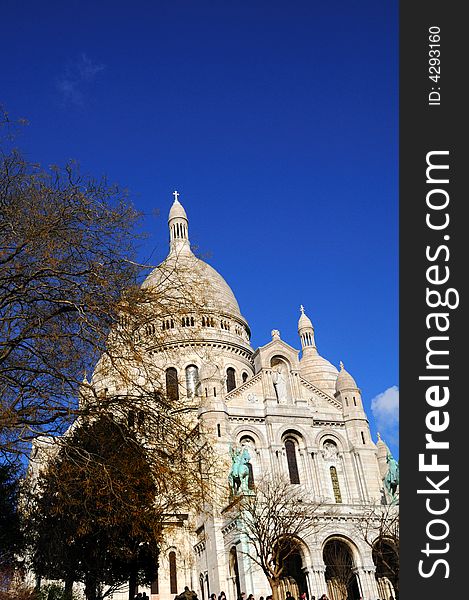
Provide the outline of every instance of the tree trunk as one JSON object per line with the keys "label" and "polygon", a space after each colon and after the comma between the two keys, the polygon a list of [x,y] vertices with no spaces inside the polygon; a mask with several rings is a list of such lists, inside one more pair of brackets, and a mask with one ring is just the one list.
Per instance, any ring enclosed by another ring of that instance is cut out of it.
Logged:
{"label": "tree trunk", "polygon": [[87,573],[85,580],[85,588],[84,592],[85,594],[86,600],[98,600],[97,595],[97,582],[96,577],[92,574]]}
{"label": "tree trunk", "polygon": [[278,579],[269,579],[270,586],[272,591],[272,600],[282,600],[284,599],[280,597],[280,587],[279,583],[280,583]]}
{"label": "tree trunk", "polygon": [[74,580],[73,582],[73,577],[69,576],[65,579],[64,584],[64,600],[72,600],[73,586]]}
{"label": "tree trunk", "polygon": [[134,598],[137,593],[137,572],[136,567],[134,570],[133,568],[129,579],[129,589],[128,600],[133,600]]}

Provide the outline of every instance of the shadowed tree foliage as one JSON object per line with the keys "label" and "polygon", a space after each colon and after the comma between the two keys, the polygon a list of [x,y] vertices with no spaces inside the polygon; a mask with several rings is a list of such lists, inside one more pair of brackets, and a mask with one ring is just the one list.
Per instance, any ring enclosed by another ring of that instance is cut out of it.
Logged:
{"label": "shadowed tree foliage", "polygon": [[20,521],[17,507],[19,487],[19,470],[14,465],[2,464],[0,467],[0,589],[7,586],[13,574],[14,569],[17,565],[17,558],[22,549],[23,543],[23,538],[20,528]]}
{"label": "shadowed tree foliage", "polygon": [[141,583],[150,583],[155,577],[159,544],[164,516],[157,500],[161,490],[153,477],[144,449],[131,430],[106,415],[97,420],[80,424],[67,436],[55,459],[50,460],[46,468],[38,478],[26,512],[31,546],[33,570],[40,577],[63,580],[67,591],[71,591],[73,581],[81,581],[85,586],[87,600],[102,598],[131,579]]}

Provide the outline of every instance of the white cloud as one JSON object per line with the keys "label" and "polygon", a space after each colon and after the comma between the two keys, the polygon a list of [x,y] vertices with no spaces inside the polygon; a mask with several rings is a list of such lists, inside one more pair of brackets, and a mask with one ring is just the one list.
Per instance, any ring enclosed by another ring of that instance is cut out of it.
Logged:
{"label": "white cloud", "polygon": [[392,386],[376,396],[371,401],[371,409],[376,422],[377,428],[382,434],[394,437],[398,429],[399,417],[399,388],[396,386]]}
{"label": "white cloud", "polygon": [[83,52],[78,59],[72,63],[68,65],[61,77],[56,82],[56,88],[60,95],[64,104],[67,105],[83,106],[87,95],[93,82],[97,79],[99,73],[105,69],[105,65],[93,61]]}

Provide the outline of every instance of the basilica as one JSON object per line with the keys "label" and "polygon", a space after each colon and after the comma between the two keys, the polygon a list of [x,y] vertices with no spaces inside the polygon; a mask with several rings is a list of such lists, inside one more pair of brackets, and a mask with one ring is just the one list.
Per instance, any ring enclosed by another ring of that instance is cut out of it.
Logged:
{"label": "basilica", "polygon": [[[187,586],[202,600],[224,591],[228,600],[237,600],[242,594],[267,597],[271,592],[266,576],[250,555],[247,539],[234,523],[229,507],[229,495],[248,493],[266,476],[279,477],[295,489],[302,489],[313,502],[325,508],[322,526],[315,532],[297,536],[282,576],[282,599],[288,589],[296,599],[303,593],[310,600],[325,594],[332,600],[369,600],[398,598],[397,572],[388,565],[398,561],[395,539],[384,539],[379,527],[367,538],[360,534],[360,522],[368,518],[375,508],[398,510],[397,481],[388,484],[390,465],[396,464],[383,440],[373,441],[358,384],[342,363],[337,367],[319,353],[313,324],[302,305],[298,313],[298,348],[293,347],[283,340],[279,331],[274,328],[263,346],[254,349],[250,344],[251,330],[229,285],[217,271],[194,254],[189,241],[189,224],[186,212],[176,194],[168,218],[170,245],[168,257],[148,275],[142,286],[150,289],[165,286],[168,293],[185,301],[182,317],[169,313],[163,302],[155,313],[150,333],[164,332],[164,342],[156,346],[151,358],[161,371],[167,395],[186,407],[202,435],[210,437],[212,450],[225,461],[217,474],[219,488],[228,492],[211,509],[198,514],[189,508],[179,527],[169,529],[160,552],[158,577],[147,591],[152,600],[171,600]],[[233,482],[233,464],[242,454],[247,477],[237,488]],[[100,387],[98,368],[91,383]],[[382,559],[383,544],[391,561]],[[110,382],[106,382],[106,391],[113,393]]]}
{"label": "basilica", "polygon": [[[170,252],[166,260],[149,275],[143,286],[160,286],[162,278],[178,277],[178,292],[186,298],[203,296],[203,311],[186,312],[180,324],[162,314],[157,318],[167,333],[166,343],[173,351],[154,355],[166,374],[167,393],[194,401],[201,431],[211,435],[216,452],[230,460],[230,452],[247,450],[250,487],[268,473],[285,477],[292,486],[303,486],[311,499],[334,507],[323,528],[312,536],[299,539],[284,573],[285,587],[297,597],[304,591],[307,598],[319,598],[324,592],[333,600],[370,600],[396,598],[396,578],[385,565],[380,564],[379,553],[357,533],[357,524],[371,507],[396,503],[395,493],[386,484],[391,456],[383,440],[373,441],[358,384],[341,362],[338,369],[319,353],[313,324],[302,306],[298,316],[299,349],[282,340],[280,332],[274,329],[264,345],[255,349],[250,346],[250,328],[229,285],[215,269],[194,255],[190,246],[188,217],[176,194],[169,215]],[[170,533],[160,559],[159,574],[150,591],[153,599],[170,600],[186,586],[195,591],[200,600],[207,600],[211,593],[224,591],[228,600],[236,600],[242,592],[253,593],[256,599],[271,593],[265,576],[243,547],[247,542],[231,522],[229,513],[220,506],[203,515],[192,515],[191,527],[186,525]],[[341,550],[336,556],[347,556],[351,575],[345,585],[337,581],[338,571],[327,557],[333,556],[332,548]],[[220,485],[229,486],[228,470],[220,475]],[[390,553],[397,551],[389,540]]]}

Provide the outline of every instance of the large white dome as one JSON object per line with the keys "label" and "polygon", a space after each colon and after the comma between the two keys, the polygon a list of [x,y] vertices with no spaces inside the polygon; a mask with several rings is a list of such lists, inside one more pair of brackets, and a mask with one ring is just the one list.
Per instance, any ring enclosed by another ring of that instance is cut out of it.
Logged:
{"label": "large white dome", "polygon": [[222,276],[212,267],[188,250],[179,253],[173,252],[157,267],[152,271],[142,284],[142,287],[156,289],[162,298],[168,299],[168,303],[183,303],[183,307],[189,310],[204,310],[241,318],[240,308],[233,292]]}
{"label": "large white dome", "polygon": [[249,326],[241,314],[238,303],[233,292],[222,276],[211,266],[192,253],[189,241],[187,215],[182,205],[176,198],[169,213],[168,223],[170,236],[170,250],[166,259],[150,273],[142,284],[142,288],[151,289],[153,293],[148,305],[151,312],[150,317],[160,321],[159,327],[171,343],[206,342],[211,344],[218,343],[226,343],[253,352],[249,345],[250,333]]}

